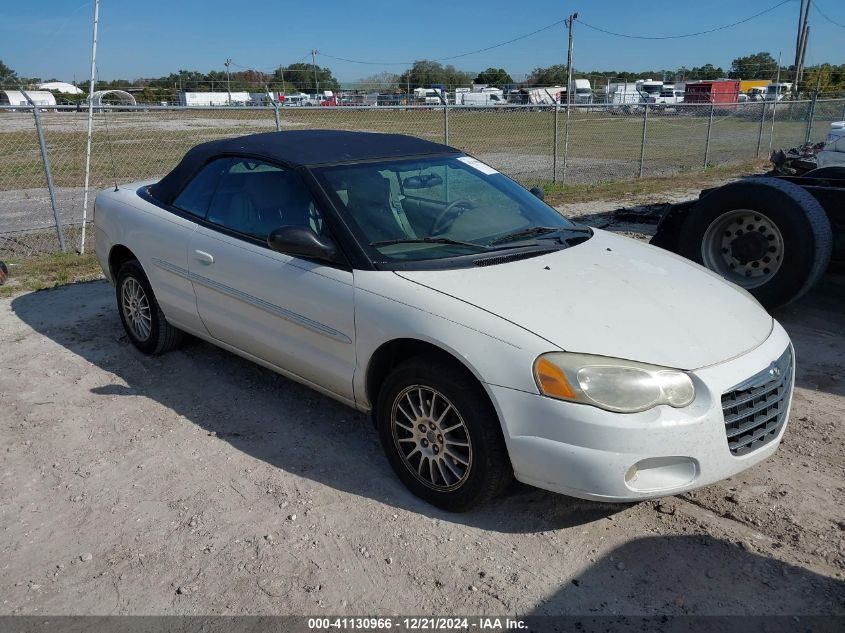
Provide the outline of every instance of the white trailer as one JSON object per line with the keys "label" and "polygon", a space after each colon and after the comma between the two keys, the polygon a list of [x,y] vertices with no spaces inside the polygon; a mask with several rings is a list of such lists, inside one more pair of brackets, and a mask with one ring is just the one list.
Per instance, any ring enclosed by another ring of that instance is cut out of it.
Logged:
{"label": "white trailer", "polygon": [[192,107],[213,106],[238,105],[244,105],[251,102],[251,95],[247,92],[182,92],[180,95],[180,105]]}
{"label": "white trailer", "polygon": [[416,104],[433,105],[441,105],[445,101],[445,96],[442,90],[438,88],[414,88],[414,100]]}
{"label": "white trailer", "polygon": [[502,90],[486,88],[480,92],[455,92],[455,105],[476,106],[490,106],[503,105],[505,102]]}
{"label": "white trailer", "polygon": [[566,88],[559,86],[551,86],[553,87],[532,88],[528,90],[528,97],[529,103],[537,105],[553,105],[556,103],[561,103],[565,100]]}
{"label": "white trailer", "polygon": [[615,105],[638,104],[642,102],[643,98],[642,94],[637,88],[636,83],[626,82],[621,83],[612,83],[607,86],[607,103]]}

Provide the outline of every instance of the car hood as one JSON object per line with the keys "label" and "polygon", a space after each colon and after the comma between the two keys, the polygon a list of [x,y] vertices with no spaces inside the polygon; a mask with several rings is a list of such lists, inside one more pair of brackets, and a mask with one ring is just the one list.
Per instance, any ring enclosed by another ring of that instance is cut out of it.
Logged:
{"label": "car hood", "polygon": [[737,356],[761,344],[772,331],[773,320],[751,295],[696,264],[664,250],[596,229],[593,237],[584,243],[545,255],[496,265],[448,270],[396,271],[400,276],[497,315],[567,351],[609,356],[687,370],[714,364]]}

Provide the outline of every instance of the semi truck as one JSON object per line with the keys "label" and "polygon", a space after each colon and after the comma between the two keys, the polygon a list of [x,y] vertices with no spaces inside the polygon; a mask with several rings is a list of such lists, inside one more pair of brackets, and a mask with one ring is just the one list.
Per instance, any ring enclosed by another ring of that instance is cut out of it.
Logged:
{"label": "semi truck", "polygon": [[593,98],[591,85],[589,79],[573,79],[574,94],[574,98],[573,102],[577,104],[589,104],[593,102]]}

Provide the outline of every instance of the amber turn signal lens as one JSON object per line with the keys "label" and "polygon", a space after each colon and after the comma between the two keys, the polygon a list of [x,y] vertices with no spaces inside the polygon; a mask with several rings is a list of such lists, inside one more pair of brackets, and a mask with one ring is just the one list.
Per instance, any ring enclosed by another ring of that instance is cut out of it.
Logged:
{"label": "amber turn signal lens", "polygon": [[571,399],[576,399],[576,394],[562,370],[550,361],[541,357],[535,362],[535,375],[539,388],[544,395],[558,398]]}

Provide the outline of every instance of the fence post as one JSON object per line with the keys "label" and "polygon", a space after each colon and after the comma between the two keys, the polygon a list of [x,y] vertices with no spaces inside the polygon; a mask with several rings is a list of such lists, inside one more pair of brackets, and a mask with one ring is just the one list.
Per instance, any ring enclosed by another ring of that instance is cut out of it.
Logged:
{"label": "fence post", "polygon": [[275,122],[277,131],[281,131],[281,124],[280,119],[279,108],[278,104],[275,100],[271,98],[271,102],[273,106],[274,110]]}
{"label": "fence post", "polygon": [[28,101],[32,105],[36,129],[38,137],[41,155],[46,177],[47,185],[57,232],[60,249],[63,253],[66,249],[64,235],[57,209],[52,173],[42,128],[38,106],[34,104],[27,94],[24,92]]}
{"label": "fence post", "polygon": [[773,102],[773,106],[771,121],[771,129],[769,145],[769,155],[771,155],[773,147],[773,141],[775,129],[776,111],[778,102],[777,97],[779,95],[775,95],[775,98]]}
{"label": "fence post", "polygon": [[565,185],[568,165],[568,152],[569,130],[571,119],[570,117],[571,103],[567,103],[565,124],[564,137],[563,167],[563,171],[562,180]]}
{"label": "fence post", "polygon": [[445,100],[443,105],[444,111],[444,144],[449,145],[449,127],[448,106],[448,102]]}
{"label": "fence post", "polygon": [[763,130],[764,125],[766,116],[766,101],[764,100],[761,104],[761,116],[759,128],[757,147],[755,157],[759,159],[760,153],[762,140]]}
{"label": "fence post", "polygon": [[[556,101],[554,106],[553,129],[553,147],[552,182],[557,183],[557,167],[558,145],[558,129],[559,109],[559,105]],[[564,177],[564,184],[565,182],[565,175]]]}
{"label": "fence post", "polygon": [[812,134],[812,130],[814,123],[815,114],[816,106],[818,95],[818,90],[814,91],[808,115],[808,118],[804,142],[809,144]]}
{"label": "fence post", "polygon": [[714,114],[715,106],[715,102],[713,102],[710,109],[706,140],[704,159],[703,167],[706,169],[708,165],[711,136]]}
{"label": "fence post", "polygon": [[639,177],[642,178],[643,174],[646,144],[648,119],[649,103],[645,103],[642,129],[641,152],[639,170]]}

